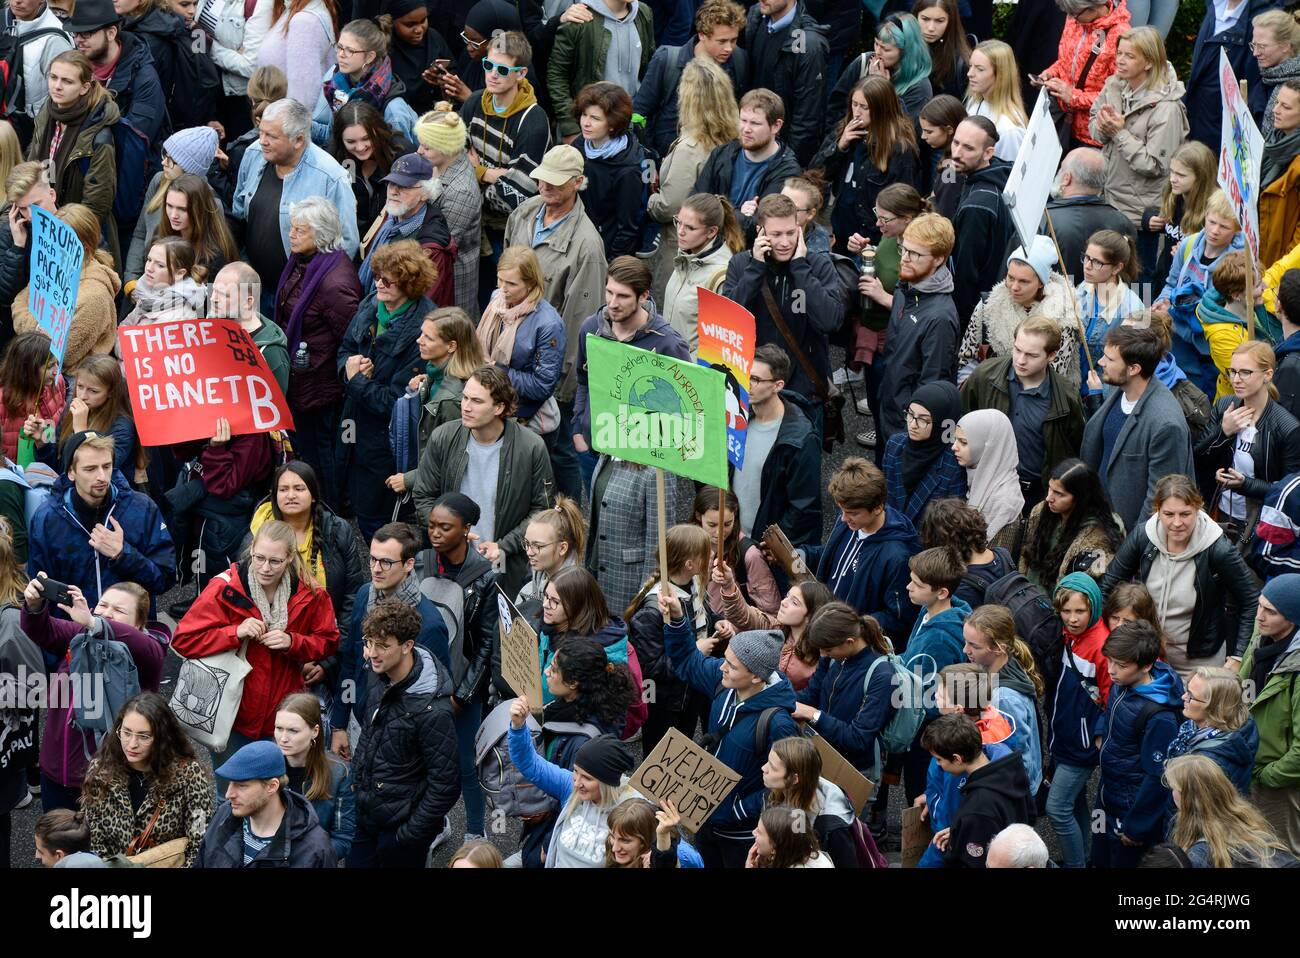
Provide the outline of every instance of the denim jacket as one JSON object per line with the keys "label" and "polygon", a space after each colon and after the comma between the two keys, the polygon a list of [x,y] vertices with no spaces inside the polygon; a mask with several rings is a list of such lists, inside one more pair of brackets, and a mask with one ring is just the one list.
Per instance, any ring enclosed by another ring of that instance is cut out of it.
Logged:
{"label": "denim jacket", "polygon": [[[356,225],[356,202],[347,171],[326,152],[313,144],[308,143],[299,163],[284,180],[280,206],[281,237],[287,256],[289,252],[290,205],[312,196],[322,196],[338,210],[343,230],[343,244],[350,258],[355,256],[360,245]],[[246,220],[250,203],[259,185],[267,163],[260,149],[250,148],[244,154],[237,179],[232,206],[232,214],[236,219]]]}

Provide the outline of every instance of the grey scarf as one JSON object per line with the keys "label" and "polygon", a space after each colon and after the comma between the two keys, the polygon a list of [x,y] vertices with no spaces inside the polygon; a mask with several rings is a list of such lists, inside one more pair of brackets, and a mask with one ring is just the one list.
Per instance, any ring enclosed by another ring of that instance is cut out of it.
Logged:
{"label": "grey scarf", "polygon": [[282,577],[274,594],[269,600],[255,575],[250,575],[248,580],[249,594],[267,627],[267,631],[276,630],[285,631],[287,627],[288,607],[291,575],[287,573]]}
{"label": "grey scarf", "polygon": [[[1282,61],[1274,66],[1260,70],[1262,81],[1270,90],[1270,95],[1262,118],[1261,131],[1266,140],[1273,131],[1273,110],[1281,85],[1288,79],[1300,79],[1300,55]],[[1266,185],[1268,181],[1260,181]]]}
{"label": "grey scarf", "polygon": [[417,606],[422,596],[416,576],[412,573],[402,581],[392,593],[385,595],[379,595],[372,582],[368,595],[366,611],[371,611],[377,601],[395,599],[413,608]]}
{"label": "grey scarf", "polygon": [[1300,152],[1300,128],[1285,133],[1275,130],[1265,137],[1265,146],[1261,166],[1260,183],[1262,187],[1266,187],[1285,174],[1291,163]]}

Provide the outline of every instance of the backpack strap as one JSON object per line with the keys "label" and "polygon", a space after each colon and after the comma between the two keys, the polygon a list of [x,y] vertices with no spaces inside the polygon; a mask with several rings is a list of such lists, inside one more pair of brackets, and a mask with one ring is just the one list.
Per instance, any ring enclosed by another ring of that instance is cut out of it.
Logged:
{"label": "backpack strap", "polygon": [[774,706],[763,709],[760,713],[754,729],[754,747],[756,756],[765,756],[768,749],[769,728],[773,715],[782,709]]}
{"label": "backpack strap", "polygon": [[1135,737],[1140,749],[1148,723],[1154,716],[1163,711],[1176,712],[1174,708],[1166,704],[1158,703],[1144,697],[1139,707],[1139,712],[1134,725]]}
{"label": "backpack strap", "polygon": [[986,597],[989,584],[986,580],[971,574],[966,573],[961,576],[961,584],[966,585],[978,595],[982,605]]}
{"label": "backpack strap", "polygon": [[764,279],[760,291],[774,323],[794,354],[802,371],[811,382],[821,402],[826,403],[830,398],[828,389],[822,377],[817,373],[805,351],[795,339],[782,315],[780,306],[766,279]]}

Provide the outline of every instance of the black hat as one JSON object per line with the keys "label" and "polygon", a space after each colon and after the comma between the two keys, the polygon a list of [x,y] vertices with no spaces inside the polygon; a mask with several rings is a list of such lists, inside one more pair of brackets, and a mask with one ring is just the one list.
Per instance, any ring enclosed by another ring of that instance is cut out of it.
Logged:
{"label": "black hat", "polygon": [[636,767],[634,756],[628,747],[613,734],[605,734],[591,739],[582,746],[575,755],[573,764],[604,784],[616,787],[620,785],[623,775],[631,773]]}
{"label": "black hat", "polygon": [[115,10],[112,0],[78,0],[73,13],[62,25],[67,33],[90,33],[107,26],[118,24],[122,18]]}
{"label": "black hat", "polygon": [[73,434],[64,441],[62,448],[62,458],[64,473],[69,472],[72,468],[74,456],[79,447],[87,440],[99,438],[105,434],[92,430],[84,430]]}

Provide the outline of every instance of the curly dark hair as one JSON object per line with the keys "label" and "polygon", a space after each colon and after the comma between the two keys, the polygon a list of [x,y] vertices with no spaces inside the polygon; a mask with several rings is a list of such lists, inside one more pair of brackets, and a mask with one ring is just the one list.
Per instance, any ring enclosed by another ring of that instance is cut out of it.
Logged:
{"label": "curly dark hair", "polygon": [[618,728],[622,726],[628,710],[634,703],[638,693],[629,669],[623,664],[610,662],[604,648],[598,640],[585,636],[571,636],[565,639],[552,658],[552,664],[566,683],[575,683],[578,687],[578,696],[575,703],[580,722],[593,721],[609,728]]}
{"label": "curly dark hair", "polygon": [[412,607],[397,599],[387,599],[376,603],[362,620],[362,635],[383,638],[394,638],[399,644],[409,641],[417,641],[421,628],[421,620],[419,614]]}
{"label": "curly dark hair", "polygon": [[1044,584],[1056,582],[1065,553],[1086,527],[1095,526],[1105,535],[1109,549],[1113,552],[1123,539],[1113,513],[1113,509],[1097,472],[1085,462],[1077,458],[1062,460],[1052,471],[1048,480],[1056,480],[1073,498],[1073,508],[1064,518],[1043,505],[1033,538],[1025,543],[1022,555],[1029,571],[1035,573]]}
{"label": "curly dark hair", "polygon": [[988,547],[987,523],[981,514],[964,499],[955,497],[935,499],[927,505],[921,520],[919,531],[922,542],[928,548],[948,546],[960,553],[963,561],[969,563],[973,555],[985,551]]}
{"label": "curly dark hair", "polygon": [[150,765],[147,775],[150,783],[162,791],[170,787],[180,767],[197,758],[190,739],[176,718],[164,697],[154,692],[143,692],[127,701],[116,716],[112,730],[104,738],[86,773],[81,796],[83,807],[108,801],[112,786],[127,782],[129,767],[120,742],[120,729],[127,714],[138,714],[147,721],[154,737],[149,759]]}

